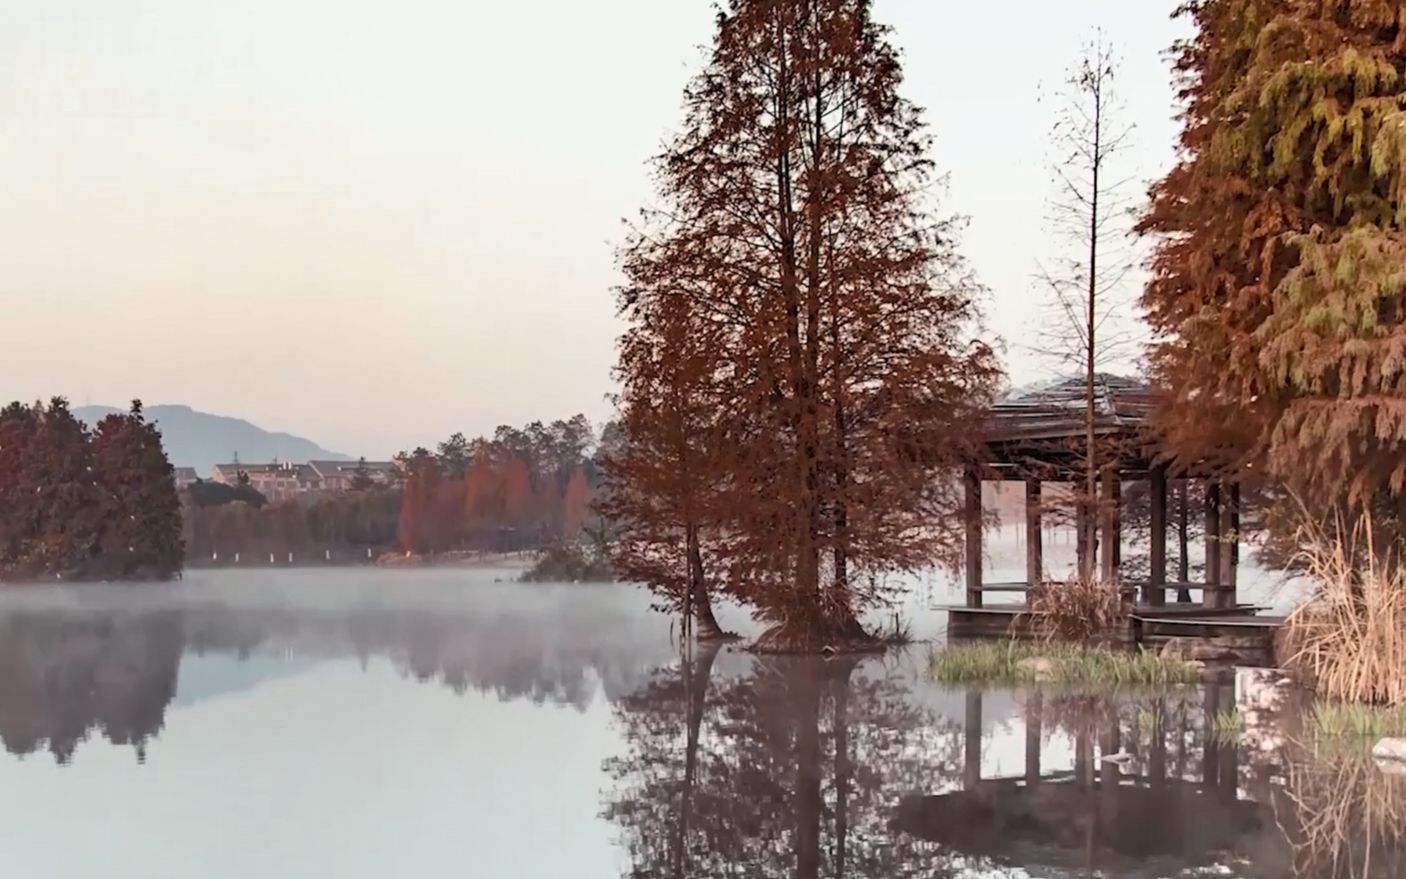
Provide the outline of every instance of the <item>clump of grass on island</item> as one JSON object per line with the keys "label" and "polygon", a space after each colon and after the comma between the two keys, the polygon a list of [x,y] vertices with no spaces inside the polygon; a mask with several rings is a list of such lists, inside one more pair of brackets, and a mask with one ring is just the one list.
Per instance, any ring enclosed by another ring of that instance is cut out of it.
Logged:
{"label": "clump of grass on island", "polygon": [[1317,738],[1344,741],[1359,741],[1369,748],[1383,738],[1406,738],[1406,707],[1392,707],[1374,706],[1350,703],[1321,703],[1314,705],[1311,713],[1312,729]]}
{"label": "clump of grass on island", "polygon": [[1238,742],[1244,730],[1244,719],[1237,708],[1230,708],[1219,711],[1212,719],[1212,739],[1218,744],[1232,744]]}
{"label": "clump of grass on island", "polygon": [[1144,651],[1122,651],[1054,643],[1032,644],[1003,641],[952,645],[931,654],[930,672],[937,681],[950,684],[992,683],[1001,684],[1044,683],[1072,687],[1095,687],[1174,686],[1198,682],[1200,675],[1198,666]]}

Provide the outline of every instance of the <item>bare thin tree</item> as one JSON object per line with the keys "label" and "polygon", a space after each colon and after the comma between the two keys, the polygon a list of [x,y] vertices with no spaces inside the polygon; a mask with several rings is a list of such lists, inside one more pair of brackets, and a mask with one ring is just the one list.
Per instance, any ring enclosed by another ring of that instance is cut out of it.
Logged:
{"label": "bare thin tree", "polygon": [[1048,229],[1063,251],[1052,264],[1041,267],[1037,276],[1048,297],[1051,314],[1041,323],[1037,352],[1060,365],[1080,369],[1085,379],[1084,487],[1076,502],[1082,506],[1079,561],[1081,577],[1093,577],[1098,524],[1098,482],[1102,465],[1096,430],[1099,369],[1124,355],[1134,340],[1127,317],[1132,303],[1125,288],[1134,263],[1130,234],[1133,177],[1120,174],[1115,162],[1131,146],[1133,127],[1121,121],[1124,109],[1115,88],[1119,62],[1100,31],[1085,49],[1057,95],[1059,106],[1051,133],[1052,159],[1052,186],[1047,215]]}

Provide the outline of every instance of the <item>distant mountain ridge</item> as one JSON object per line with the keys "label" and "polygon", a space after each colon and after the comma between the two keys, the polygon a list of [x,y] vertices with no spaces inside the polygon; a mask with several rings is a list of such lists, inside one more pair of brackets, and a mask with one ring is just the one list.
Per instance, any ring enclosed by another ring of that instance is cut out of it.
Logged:
{"label": "distant mountain ridge", "polygon": [[[236,454],[241,461],[252,463],[282,462],[303,463],[312,460],[351,460],[350,456],[327,450],[310,440],[287,433],[268,431],[242,419],[197,411],[186,405],[157,405],[144,407],[145,418],[158,424],[169,459],[174,466],[192,467],[202,476],[208,476],[215,464],[231,462]],[[74,414],[91,427],[107,415],[125,410],[104,406],[84,406],[73,409]]]}

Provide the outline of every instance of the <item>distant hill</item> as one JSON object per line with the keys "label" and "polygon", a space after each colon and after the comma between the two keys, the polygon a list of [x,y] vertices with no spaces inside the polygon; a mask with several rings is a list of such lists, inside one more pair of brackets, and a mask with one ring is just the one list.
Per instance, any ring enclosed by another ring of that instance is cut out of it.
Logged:
{"label": "distant hill", "polygon": [[[311,460],[350,460],[349,456],[326,450],[309,440],[286,433],[270,432],[241,419],[200,412],[183,405],[157,405],[143,408],[147,419],[158,423],[167,453],[173,465],[193,467],[201,476],[208,476],[214,464],[230,462],[235,454],[243,461],[251,463],[282,462],[302,463]],[[107,415],[121,410],[103,406],[75,407],[74,414],[92,427]]]}

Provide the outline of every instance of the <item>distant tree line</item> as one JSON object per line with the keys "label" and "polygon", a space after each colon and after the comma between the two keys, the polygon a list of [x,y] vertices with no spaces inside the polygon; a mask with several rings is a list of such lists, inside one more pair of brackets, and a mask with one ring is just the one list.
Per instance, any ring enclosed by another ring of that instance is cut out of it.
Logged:
{"label": "distant tree line", "polygon": [[[229,564],[237,552],[242,560],[326,558],[336,561],[361,560],[392,551],[430,557],[455,551],[510,552],[569,546],[582,539],[598,484],[597,437],[587,418],[579,414],[571,419],[531,423],[524,427],[501,426],[490,436],[470,440],[459,432],[439,443],[434,452],[422,447],[395,456],[399,466],[390,480],[378,483],[367,475],[353,477],[352,490],[271,504],[251,486],[198,482],[187,491],[186,538],[192,558]],[[615,431],[608,427],[600,440],[608,444]]]}
{"label": "distant tree line", "polygon": [[168,579],[180,574],[183,555],[180,506],[171,465],[166,456],[157,425],[145,421],[140,401],[134,401],[128,413],[107,415],[92,432],[72,414],[66,400],[57,396],[48,405],[12,403],[0,411],[0,579],[17,580],[56,577],[67,579]]}

